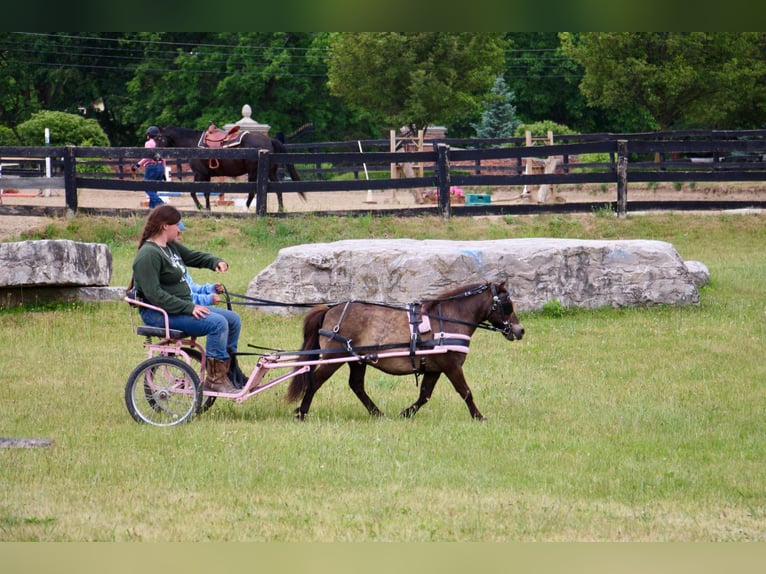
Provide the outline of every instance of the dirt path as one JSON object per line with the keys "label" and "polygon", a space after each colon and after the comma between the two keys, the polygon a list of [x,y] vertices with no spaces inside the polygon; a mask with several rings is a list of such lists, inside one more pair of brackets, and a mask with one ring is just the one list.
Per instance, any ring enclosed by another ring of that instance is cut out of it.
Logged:
{"label": "dirt path", "polygon": [[[299,212],[363,210],[427,207],[417,201],[416,197],[423,190],[387,190],[364,192],[333,192],[309,193],[305,203],[295,194],[286,194],[284,199],[286,212]],[[711,184],[685,185],[679,189],[670,184],[662,184],[654,188],[641,188],[634,184],[629,187],[628,196],[630,200],[766,200],[766,184],[750,183]],[[107,190],[86,190],[80,192],[78,202],[80,207],[146,209],[144,193]],[[604,189],[592,187],[561,186],[548,194],[547,202],[588,202],[613,200],[615,196],[614,185]],[[47,217],[0,216],[0,241],[5,241],[18,236],[21,232],[46,225],[49,221]],[[3,205],[47,206],[60,207],[65,206],[63,190],[52,190],[49,196],[5,193],[0,197]],[[522,196],[522,188],[494,188],[491,193],[492,204],[537,204],[537,190],[532,189],[527,196]],[[245,213],[244,196],[227,196],[228,201],[220,204],[216,195],[211,200],[213,213]],[[189,194],[171,194],[164,197],[166,201],[184,211],[196,210]],[[276,197],[269,196],[268,212],[275,212],[277,208]],[[487,190],[481,189],[472,190],[466,189],[465,193],[487,194]]]}

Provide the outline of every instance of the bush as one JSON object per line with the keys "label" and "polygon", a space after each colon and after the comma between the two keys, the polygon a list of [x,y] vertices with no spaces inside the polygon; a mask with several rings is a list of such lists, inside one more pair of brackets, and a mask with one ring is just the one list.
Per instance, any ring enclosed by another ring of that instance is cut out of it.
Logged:
{"label": "bush", "polygon": [[42,111],[35,114],[28,120],[18,125],[18,131],[23,141],[23,145],[36,146],[45,145],[45,128],[50,129],[50,144],[54,146],[109,146],[110,142],[106,134],[95,119],[87,119],[79,115],[53,111]]}
{"label": "bush", "polygon": [[0,126],[0,146],[16,146],[20,144],[16,136],[11,130],[11,129],[5,126]]}
{"label": "bush", "polygon": [[546,137],[549,130],[553,132],[554,135],[573,135],[578,133],[564,125],[549,120],[545,120],[528,124],[522,124],[517,127],[515,134],[518,137],[524,137],[526,132],[527,131],[531,131],[533,137]]}

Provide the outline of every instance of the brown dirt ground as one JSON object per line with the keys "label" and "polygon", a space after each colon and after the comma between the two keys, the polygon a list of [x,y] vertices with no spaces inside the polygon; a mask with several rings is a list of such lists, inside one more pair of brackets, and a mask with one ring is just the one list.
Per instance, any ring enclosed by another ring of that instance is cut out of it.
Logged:
{"label": "brown dirt ground", "polygon": [[[368,210],[425,207],[416,200],[422,190],[386,190],[365,192],[327,192],[308,194],[307,202],[301,201],[296,194],[285,194],[285,209],[289,212]],[[629,187],[628,200],[766,200],[766,183],[743,183],[683,185],[680,190],[671,184],[663,184],[651,189],[634,184]],[[80,207],[146,209],[144,193],[104,190],[81,190],[78,200]],[[546,202],[588,202],[613,200],[616,193],[613,184],[604,189],[595,187],[560,186],[549,193]],[[0,197],[0,204],[10,206],[17,205],[40,206],[64,206],[64,190],[51,190],[49,195],[28,190],[23,193],[10,193],[6,190]],[[0,215],[0,241],[6,241],[17,236],[23,231],[46,225],[49,218],[8,215]],[[520,187],[508,188],[494,188],[491,193],[492,204],[537,204],[538,194],[536,189],[530,187],[530,193],[524,196]],[[215,195],[211,200],[213,213],[244,213],[244,196],[227,197],[228,202],[220,203]],[[166,200],[183,211],[194,211],[194,205],[189,195],[167,197]],[[268,212],[275,212],[277,207],[275,197],[269,196]],[[488,193],[483,189],[465,189],[466,193]]]}

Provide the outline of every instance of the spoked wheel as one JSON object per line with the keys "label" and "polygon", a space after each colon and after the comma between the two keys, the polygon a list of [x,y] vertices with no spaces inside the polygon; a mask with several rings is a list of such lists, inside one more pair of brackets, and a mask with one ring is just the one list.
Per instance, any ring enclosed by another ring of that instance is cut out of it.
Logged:
{"label": "spoked wheel", "polygon": [[[187,354],[191,361],[191,365],[195,372],[200,376],[201,370],[201,354],[199,350],[189,347],[183,347],[183,349]],[[197,414],[202,414],[212,407],[216,400],[217,396],[207,396],[203,395],[201,404]]]}
{"label": "spoked wheel", "polygon": [[186,422],[199,411],[203,396],[199,377],[193,368],[179,358],[160,356],[148,359],[137,366],[129,376],[125,390],[125,403],[130,414],[136,421],[157,426],[172,426]]}

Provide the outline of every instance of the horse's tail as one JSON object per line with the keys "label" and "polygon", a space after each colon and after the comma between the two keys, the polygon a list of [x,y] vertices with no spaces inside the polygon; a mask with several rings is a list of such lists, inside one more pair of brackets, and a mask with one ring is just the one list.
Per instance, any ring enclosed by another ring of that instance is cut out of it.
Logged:
{"label": "horse's tail", "polygon": [[[324,320],[325,315],[330,307],[327,305],[319,305],[311,309],[306,315],[304,321],[304,341],[301,351],[319,350],[319,330]],[[302,398],[310,383],[315,366],[312,366],[308,372],[301,373],[292,378],[288,386],[286,398],[288,402],[294,402]]]}
{"label": "horse's tail", "polygon": [[[276,138],[272,138],[272,145],[275,153],[289,153],[289,151],[286,147],[283,142]],[[294,181],[300,181],[301,179],[293,163],[284,163],[285,167],[290,175],[291,179]],[[298,192],[298,194],[305,202],[306,197],[304,192]]]}

